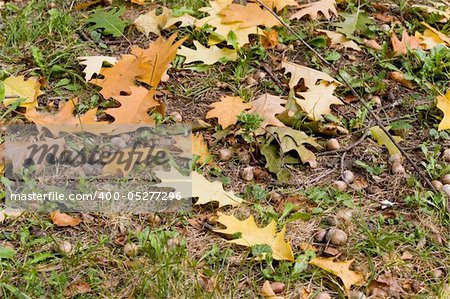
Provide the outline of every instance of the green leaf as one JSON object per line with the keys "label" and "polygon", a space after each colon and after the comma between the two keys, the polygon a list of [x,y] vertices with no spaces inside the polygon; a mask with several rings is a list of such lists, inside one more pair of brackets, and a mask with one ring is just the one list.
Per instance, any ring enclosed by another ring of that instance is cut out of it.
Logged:
{"label": "green leaf", "polygon": [[264,144],[260,147],[261,153],[266,157],[266,163],[265,167],[271,172],[277,175],[277,179],[282,182],[288,181],[290,174],[284,167],[283,157],[280,155],[278,146],[271,144]]}
{"label": "green leaf", "polygon": [[342,22],[336,23],[337,30],[336,31],[344,34],[348,38],[353,39],[357,41],[361,41],[360,38],[354,35],[355,31],[357,30],[363,34],[368,36],[372,35],[372,31],[369,29],[368,25],[374,24],[373,23],[368,14],[362,11],[357,11],[359,12],[351,14],[347,13],[340,14],[346,19]]}
{"label": "green leaf", "polygon": [[[378,126],[375,126],[370,129],[371,131],[372,137],[377,141],[379,146],[383,146],[383,144],[387,148],[389,153],[391,156],[395,154],[400,154],[400,151],[390,139],[384,131]],[[397,136],[393,136],[397,143],[403,140],[401,137]]]}
{"label": "green leaf", "polygon": [[5,95],[5,88],[3,82],[4,81],[0,81],[0,101],[1,103],[4,99]]}
{"label": "green leaf", "polygon": [[108,11],[102,10],[96,10],[91,16],[91,17],[87,19],[87,23],[93,23],[88,29],[92,31],[98,29],[103,29],[102,34],[105,35],[111,35],[114,37],[122,37],[124,30],[128,23],[128,21],[122,20],[121,21],[120,16],[124,13],[125,9],[123,7],[119,9],[113,9]]}
{"label": "green leaf", "polygon": [[11,248],[4,247],[0,247],[0,259],[13,259],[13,258],[15,254],[15,250]]}

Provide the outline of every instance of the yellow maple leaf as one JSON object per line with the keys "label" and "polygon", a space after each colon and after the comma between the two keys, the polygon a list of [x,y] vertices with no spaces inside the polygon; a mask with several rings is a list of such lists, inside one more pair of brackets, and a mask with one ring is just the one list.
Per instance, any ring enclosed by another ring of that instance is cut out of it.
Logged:
{"label": "yellow maple leaf", "polygon": [[428,29],[426,29],[422,35],[418,30],[415,34],[415,37],[419,40],[420,44],[424,49],[429,50],[434,48],[440,45],[445,46],[448,44],[443,40],[436,34],[432,31]]}
{"label": "yellow maple leaf", "polygon": [[5,89],[5,98],[2,103],[6,106],[10,105],[14,103],[20,99],[26,99],[18,106],[25,107],[31,109],[37,106],[37,97],[44,93],[40,89],[41,85],[38,81],[38,79],[32,77],[27,80],[26,81],[24,76],[11,76],[4,80],[3,82]]}
{"label": "yellow maple leaf", "polygon": [[285,70],[285,74],[292,74],[288,85],[290,89],[293,89],[300,81],[302,78],[304,81],[304,86],[309,87],[316,85],[316,81],[323,80],[330,82],[338,82],[334,78],[323,72],[287,61],[283,61],[282,66]]}
{"label": "yellow maple leaf", "polygon": [[330,106],[333,104],[338,105],[343,105],[343,103],[335,96],[332,94],[338,85],[337,83],[326,83],[325,81],[321,81],[321,83],[313,86],[309,86],[308,91],[296,93],[300,95],[304,100],[296,98],[297,102],[301,107],[308,115],[311,120],[322,120],[324,114],[331,114],[331,110]]}
{"label": "yellow maple leaf", "polygon": [[219,203],[219,208],[227,205],[236,206],[242,203],[244,200],[234,195],[233,191],[225,191],[221,182],[219,181],[210,182],[202,175],[196,172],[192,172],[192,197],[199,197],[195,205],[200,205],[215,201]]}
{"label": "yellow maple leaf", "polygon": [[256,245],[268,245],[272,250],[272,255],[275,260],[283,260],[294,261],[294,256],[289,243],[285,241],[285,235],[286,229],[285,225],[279,233],[276,232],[276,223],[273,219],[267,226],[262,228],[258,227],[252,215],[246,219],[242,221],[234,217],[218,212],[217,222],[227,227],[224,229],[219,229],[214,231],[223,234],[232,235],[237,233],[241,234],[240,238],[231,240],[228,242],[249,247]]}
{"label": "yellow maple leaf", "polygon": [[[375,127],[370,128],[372,136],[378,143],[379,146],[386,146],[390,155],[398,154],[402,153],[400,151],[390,139],[384,131],[378,126],[373,126]],[[403,140],[400,136],[393,136],[397,143]]]}
{"label": "yellow maple leaf", "polygon": [[252,107],[249,103],[244,103],[242,98],[240,97],[223,96],[220,102],[213,103],[209,106],[213,108],[213,109],[209,111],[206,115],[206,119],[213,118],[218,118],[218,122],[224,129],[231,125],[235,124],[237,121],[237,116],[243,111]]}
{"label": "yellow maple leaf", "polygon": [[450,129],[450,88],[445,95],[441,95],[437,97],[437,108],[439,108],[444,114],[444,116],[442,120],[439,125],[438,129],[439,131],[443,130]]}
{"label": "yellow maple leaf", "polygon": [[198,156],[197,164],[200,165],[207,163],[210,163],[210,154],[207,147],[206,143],[204,142],[203,135],[199,133],[200,134],[194,135],[192,135],[192,154]]}
{"label": "yellow maple leaf", "polygon": [[434,3],[436,7],[435,7],[424,5],[416,4],[411,6],[422,10],[429,14],[438,14],[440,17],[439,22],[446,23],[450,18],[450,6],[442,6],[444,5],[439,6],[439,4],[435,3]]}
{"label": "yellow maple leaf", "polygon": [[315,20],[319,18],[319,11],[327,20],[331,18],[332,15],[339,16],[336,7],[336,0],[321,0],[319,1],[299,6],[300,10],[291,16],[290,19],[300,19],[307,15],[311,19]]}
{"label": "yellow maple leaf", "polygon": [[225,59],[229,61],[234,61],[238,59],[238,55],[236,50],[232,49],[225,48],[221,49],[215,46],[211,46],[209,49],[197,41],[193,41],[196,50],[191,49],[183,46],[179,49],[177,54],[186,57],[184,63],[187,64],[197,61],[200,61],[207,65],[211,65],[217,62],[222,59]]}
{"label": "yellow maple leaf", "polygon": [[268,27],[279,26],[281,25],[280,21],[276,18],[268,11],[255,3],[249,3],[246,5],[242,5],[234,3],[219,11],[218,15],[223,17],[222,23],[234,23],[239,22],[239,28],[249,28],[257,26],[264,26]]}
{"label": "yellow maple leaf", "polygon": [[447,44],[447,46],[450,46],[450,37],[446,35],[434,28],[428,24],[424,22],[421,23],[421,24],[426,27],[437,36],[438,36],[440,40],[441,40]]}
{"label": "yellow maple leaf", "polygon": [[345,261],[341,262],[334,262],[332,258],[315,258],[310,261],[309,264],[316,266],[330,273],[339,277],[343,281],[345,291],[349,291],[352,285],[359,284],[364,281],[364,276],[362,273],[350,270],[350,267],[354,260]]}

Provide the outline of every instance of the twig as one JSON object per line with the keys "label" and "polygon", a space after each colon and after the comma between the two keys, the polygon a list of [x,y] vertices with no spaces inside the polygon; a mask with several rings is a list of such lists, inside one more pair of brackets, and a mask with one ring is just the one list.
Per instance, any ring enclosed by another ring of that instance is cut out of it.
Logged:
{"label": "twig", "polygon": [[278,86],[282,91],[283,89],[284,91],[285,87],[281,82],[273,73],[266,65],[262,64],[261,66],[268,74],[271,78]]}
{"label": "twig", "polygon": [[[337,68],[329,62],[326,59],[299,36],[299,34],[295,31],[279,17],[276,13],[260,0],[256,0],[259,4],[272,14],[286,29],[290,32],[320,60],[326,67],[330,68],[333,72],[350,90],[358,99],[361,103],[363,107],[367,110],[381,129],[388,137],[392,142],[399,150],[406,160],[413,168],[416,172],[434,192],[438,192],[429,179],[414,162],[409,156],[405,150],[401,147],[395,139],[384,126],[381,120],[370,108],[366,101],[359,94],[339,72]],[[347,106],[348,104],[344,102]]]}

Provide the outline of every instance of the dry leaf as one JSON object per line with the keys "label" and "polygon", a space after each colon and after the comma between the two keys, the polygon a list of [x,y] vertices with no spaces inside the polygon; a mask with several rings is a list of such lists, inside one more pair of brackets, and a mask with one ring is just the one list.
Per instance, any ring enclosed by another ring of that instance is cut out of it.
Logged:
{"label": "dry leaf", "polygon": [[233,216],[229,216],[218,211],[218,214],[217,222],[227,227],[226,229],[215,230],[215,232],[231,235],[238,233],[241,233],[240,238],[231,240],[228,242],[249,247],[256,245],[260,245],[267,244],[272,250],[272,255],[275,260],[283,260],[294,261],[294,256],[289,243],[284,240],[286,229],[285,225],[280,232],[276,234],[276,223],[273,219],[266,227],[259,228],[255,222],[253,216],[251,216],[245,220],[241,221]]}
{"label": "dry leaf", "polygon": [[300,19],[305,16],[309,15],[310,19],[315,20],[319,18],[319,12],[323,14],[323,15],[327,20],[331,19],[331,15],[338,16],[338,13],[336,8],[336,4],[335,0],[321,0],[319,1],[299,6],[300,10],[291,16],[290,19]]}
{"label": "dry leaf", "polygon": [[229,205],[233,206],[237,206],[243,202],[244,200],[234,195],[233,191],[226,191],[224,190],[221,182],[219,181],[210,182],[200,174],[194,171],[192,174],[192,197],[197,197],[199,198],[195,204],[196,205],[200,205],[215,201],[219,203],[219,208],[225,206]]}
{"label": "dry leaf", "polygon": [[292,62],[282,61],[282,66],[285,70],[285,74],[291,73],[291,77],[289,83],[289,88],[292,89],[299,83],[302,78],[306,87],[310,87],[316,85],[316,81],[323,80],[330,82],[336,82],[336,80],[327,74],[323,72],[318,71]]}
{"label": "dry leaf", "polygon": [[394,56],[406,55],[409,49],[410,50],[419,49],[420,47],[420,42],[418,38],[414,36],[409,36],[409,35],[406,29],[404,29],[402,35],[402,40],[400,41],[397,36],[393,31],[391,35],[391,40],[394,52]]}
{"label": "dry leaf", "polygon": [[449,21],[450,19],[450,7],[448,6],[437,6],[440,4],[436,3],[432,3],[437,7],[435,7],[424,5],[416,4],[412,5],[412,7],[421,9],[422,10],[429,14],[437,14],[441,16],[439,20],[439,22],[445,23]]}
{"label": "dry leaf", "polygon": [[6,208],[2,210],[0,210],[0,223],[1,223],[7,219],[15,219],[21,216],[25,211],[21,209]]}
{"label": "dry leaf", "polygon": [[280,26],[281,24],[270,12],[255,3],[249,3],[246,5],[242,5],[234,3],[229,5],[220,11],[218,15],[223,17],[222,23],[234,23],[239,22],[239,28],[249,28],[257,26],[264,26],[269,28],[275,26]]}
{"label": "dry leaf", "polygon": [[231,125],[235,124],[237,121],[237,116],[245,110],[252,108],[252,106],[248,103],[244,103],[242,98],[240,97],[223,96],[220,102],[215,102],[210,105],[213,109],[209,111],[206,115],[206,119],[213,118],[217,118],[219,123],[222,127],[224,129]]}
{"label": "dry leaf", "polygon": [[373,39],[369,40],[364,39],[364,44],[365,46],[375,50],[382,50],[382,46],[380,44],[379,45],[377,41]]}
{"label": "dry leaf", "polygon": [[[383,145],[387,147],[389,153],[391,156],[395,154],[400,154],[400,151],[390,139],[384,131],[378,126],[373,126],[375,127],[370,128],[372,136],[378,143],[379,146],[383,146]],[[403,140],[401,137],[397,136],[393,136],[397,143]]]}
{"label": "dry leaf", "polygon": [[284,7],[289,6],[293,6],[297,7],[299,6],[297,2],[294,0],[263,0],[260,2],[262,2],[270,8],[275,9],[278,11],[281,11]]}
{"label": "dry leaf", "polygon": [[54,224],[60,227],[72,226],[76,226],[81,223],[81,220],[73,217],[67,214],[56,211],[57,212],[54,212],[50,213],[50,218]]}
{"label": "dry leaf", "polygon": [[325,83],[323,80],[319,85],[309,86],[309,91],[303,92],[296,93],[304,99],[300,99],[296,98],[296,101],[301,107],[308,115],[311,120],[322,120],[324,114],[331,114],[331,110],[330,106],[334,104],[337,105],[343,105],[342,101],[332,94],[338,85],[337,83]]}
{"label": "dry leaf", "polygon": [[68,288],[65,293],[66,298],[71,298],[81,294],[85,294],[91,292],[92,290],[90,286],[90,285],[85,282],[81,281],[73,281],[68,287]]}
{"label": "dry leaf", "polygon": [[211,162],[210,155],[206,143],[204,142],[203,135],[199,133],[197,134],[192,136],[192,154],[198,156],[197,164],[200,165]]}
{"label": "dry leaf", "polygon": [[345,48],[353,49],[353,50],[357,51],[361,51],[361,48],[353,41],[347,38],[344,34],[332,31],[324,30],[316,30],[319,32],[325,33],[330,40],[331,41],[331,45],[332,47],[341,46]]}
{"label": "dry leaf", "polygon": [[111,108],[106,110],[106,113],[114,117],[114,124],[153,124],[156,122],[148,114],[149,109],[154,108],[160,106],[160,103],[154,99],[156,92],[155,90],[148,90],[144,87],[140,86],[133,86],[130,88],[131,92],[130,95],[124,96],[114,96],[114,99],[120,102],[121,106],[117,108]]}
{"label": "dry leaf", "polygon": [[401,85],[410,89],[414,89],[414,85],[413,82],[405,78],[405,74],[401,72],[395,71],[388,73],[388,77],[392,80],[396,81],[397,82]]}
{"label": "dry leaf", "polygon": [[261,296],[265,299],[283,299],[286,297],[277,296],[273,289],[272,288],[270,282],[266,280],[263,285],[261,289]]}
{"label": "dry leaf", "polygon": [[145,1],[143,0],[131,0],[131,2],[139,5],[145,5]]}
{"label": "dry leaf", "polygon": [[211,46],[209,49],[197,41],[193,41],[196,50],[191,49],[183,46],[178,50],[178,55],[186,57],[184,63],[187,64],[198,61],[200,61],[207,65],[212,65],[221,60],[234,61],[238,59],[237,51],[233,49],[223,48],[221,49],[215,46]]}
{"label": "dry leaf", "polygon": [[279,36],[277,31],[272,29],[267,29],[263,30],[263,35],[260,36],[261,44],[265,49],[272,49],[276,47],[279,43]]}
{"label": "dry leaf", "polygon": [[81,3],[74,6],[74,9],[77,10],[83,10],[88,8],[101,2],[103,1],[101,0],[97,0],[93,1],[90,1],[85,3]]}
{"label": "dry leaf", "polygon": [[346,261],[342,262],[334,262],[332,258],[315,258],[308,263],[315,266],[316,266],[330,273],[339,277],[342,281],[344,285],[344,289],[349,292],[351,286],[363,282],[364,278],[363,274],[359,272],[353,271],[349,269],[351,264],[353,263],[353,260]]}
{"label": "dry leaf", "polygon": [[450,37],[442,33],[436,29],[424,22],[420,23],[433,33],[441,40],[447,44],[449,47],[450,45]]}
{"label": "dry leaf", "polygon": [[20,99],[26,99],[18,106],[27,108],[27,110],[37,107],[37,97],[44,93],[40,90],[41,86],[37,78],[30,77],[27,81],[24,76],[18,76],[16,77],[12,76],[7,78],[3,82],[5,90],[5,97],[6,97],[3,101],[3,105],[8,106]]}
{"label": "dry leaf", "polygon": [[[121,149],[119,153],[124,153],[119,155],[115,155],[113,160],[108,162],[102,169],[102,176],[119,176],[126,177],[132,172],[135,165],[138,162],[143,158],[140,157],[147,157],[149,153],[150,148],[129,148],[125,149]],[[123,162],[122,156],[127,158],[127,163]],[[130,152],[135,152],[135,154],[130,155]],[[131,163],[129,160],[131,157]]]}
{"label": "dry leaf", "polygon": [[285,107],[281,106],[286,103],[286,100],[281,99],[281,97],[272,95],[265,93],[255,100],[249,103],[252,107],[249,113],[255,113],[259,115],[263,118],[263,121],[260,128],[264,128],[270,125],[280,127],[286,126],[279,120],[276,117],[277,114],[280,114],[285,111]]}
{"label": "dry leaf", "polygon": [[438,130],[440,131],[448,129],[450,129],[450,88],[445,95],[441,95],[437,97],[437,108],[441,110],[443,112],[444,116],[439,125]]}
{"label": "dry leaf", "polygon": [[427,50],[429,50],[441,45],[443,46],[447,46],[447,43],[443,40],[436,34],[432,31],[428,29],[426,29],[422,35],[419,31],[415,33],[415,37],[419,40],[421,47]]}
{"label": "dry leaf", "polygon": [[164,26],[163,29],[166,29],[170,27],[176,25],[174,24],[181,23],[176,27],[185,27],[192,26],[196,23],[195,22],[197,19],[189,15],[185,14],[183,15],[175,17],[173,16],[172,15],[167,18],[167,21]]}
{"label": "dry leaf", "polygon": [[139,15],[133,22],[137,29],[143,33],[148,37],[150,33],[154,33],[161,37],[161,30],[166,24],[168,19],[171,14],[171,10],[165,7],[162,7],[162,11],[157,16],[157,12],[160,10],[156,8],[144,14]]}
{"label": "dry leaf", "polygon": [[94,74],[100,74],[100,71],[104,62],[106,62],[112,65],[114,65],[117,61],[118,60],[114,57],[102,56],[82,56],[84,57],[79,57],[77,58],[81,64],[87,66],[82,70],[85,74],[85,80],[88,81],[92,78]]}

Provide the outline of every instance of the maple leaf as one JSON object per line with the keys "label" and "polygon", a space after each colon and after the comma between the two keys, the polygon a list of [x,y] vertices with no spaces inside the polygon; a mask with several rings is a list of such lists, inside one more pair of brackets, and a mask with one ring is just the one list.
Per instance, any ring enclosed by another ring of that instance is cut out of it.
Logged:
{"label": "maple leaf", "polygon": [[144,49],[134,46],[131,49],[132,54],[144,61],[147,66],[147,70],[142,74],[138,75],[136,79],[153,87],[158,86],[168,68],[169,68],[170,64],[177,54],[177,50],[181,44],[185,41],[187,37],[183,38],[176,42],[175,41],[177,34],[173,34],[167,39],[160,37],[150,44],[148,48]]}
{"label": "maple leaf", "polygon": [[443,40],[436,34],[432,31],[428,29],[426,29],[423,34],[417,31],[415,32],[415,36],[419,41],[421,48],[428,50],[432,49],[438,46],[447,46],[447,43]]}
{"label": "maple leaf", "polygon": [[330,82],[336,82],[336,80],[327,74],[323,72],[293,63],[294,62],[283,61],[282,66],[285,70],[285,74],[292,74],[288,85],[290,89],[293,89],[300,81],[302,78],[304,81],[304,86],[308,87],[316,85],[316,81],[323,80]]}
{"label": "maple leaf", "polygon": [[270,8],[275,9],[278,11],[281,11],[284,7],[289,6],[293,6],[297,7],[300,5],[294,0],[262,0],[263,3]]}
{"label": "maple leaf", "polygon": [[106,62],[112,65],[114,65],[117,61],[118,60],[114,57],[102,56],[81,56],[83,57],[78,57],[79,63],[86,66],[83,70],[85,74],[85,80],[88,81],[92,78],[94,74],[100,74],[101,69],[104,62]]}
{"label": "maple leaf", "polygon": [[225,60],[230,61],[234,61],[238,59],[238,55],[236,50],[232,49],[225,48],[221,49],[215,46],[208,48],[204,46],[199,42],[194,40],[193,42],[196,50],[191,49],[183,46],[179,49],[177,54],[186,57],[184,63],[187,64],[197,61],[200,61],[207,65],[212,65],[219,61],[223,61]]}
{"label": "maple leaf", "polygon": [[364,281],[364,276],[362,273],[350,270],[350,267],[354,260],[345,261],[341,262],[334,262],[332,258],[314,258],[308,263],[318,267],[330,273],[339,277],[343,281],[345,291],[349,291],[352,285],[358,284]]}
{"label": "maple leaf", "polygon": [[219,203],[219,208],[225,206],[229,205],[233,206],[237,206],[243,202],[244,200],[234,195],[233,191],[225,191],[221,182],[219,181],[210,182],[202,175],[196,172],[192,172],[192,197],[199,197],[195,205],[200,205],[215,201]]}
{"label": "maple leaf", "polygon": [[171,10],[165,7],[162,7],[162,12],[158,13],[159,9],[157,8],[139,16],[135,19],[133,23],[138,30],[142,32],[148,37],[150,33],[154,33],[160,36],[161,34],[161,30],[167,22],[168,18],[171,14]]}
{"label": "maple leaf", "polygon": [[333,15],[338,17],[338,13],[336,7],[336,0],[321,0],[319,1],[298,6],[301,9],[291,16],[290,19],[300,19],[307,15],[311,19],[315,20],[319,18],[319,11],[328,21]]}
{"label": "maple leaf", "polygon": [[355,31],[359,31],[362,34],[370,36],[372,33],[368,26],[369,25],[373,24],[373,21],[367,13],[363,11],[358,10],[357,12],[352,14],[346,13],[340,14],[346,19],[342,22],[339,22],[334,25],[337,27],[337,32],[343,33],[347,38],[355,40],[360,42],[360,38],[354,35]]}
{"label": "maple leaf", "polygon": [[255,113],[260,115],[263,119],[261,126],[261,128],[265,128],[269,125],[280,127],[286,126],[279,120],[276,117],[277,114],[280,114],[286,110],[282,105],[286,103],[286,100],[281,99],[281,97],[272,95],[265,93],[255,100],[249,103],[252,107],[249,113]]}
{"label": "maple leaf", "polygon": [[[378,143],[379,146],[386,146],[390,155],[398,154],[402,153],[400,151],[390,139],[384,131],[378,126],[373,126],[375,127],[370,128],[372,136]],[[397,143],[403,140],[400,136],[393,136]],[[389,130],[389,126],[387,129]]]}
{"label": "maple leaf", "polygon": [[50,213],[50,218],[54,224],[60,227],[71,226],[76,226],[81,223],[81,220],[73,217],[67,214],[56,211],[57,212],[54,212]]}
{"label": "maple leaf", "polygon": [[439,131],[443,130],[450,129],[450,88],[445,95],[441,95],[437,97],[437,108],[441,110],[444,114],[444,116],[442,120],[439,125],[438,129]]}
{"label": "maple leaf", "polygon": [[89,82],[101,87],[100,93],[105,99],[109,99],[111,97],[118,96],[123,92],[127,94],[131,94],[131,87],[134,86],[138,76],[142,76],[151,71],[151,67],[144,58],[134,55],[124,54],[116,64],[109,68],[102,68],[100,74],[105,78],[101,79],[94,79]]}
{"label": "maple leaf", "polygon": [[204,142],[203,135],[199,133],[200,134],[194,135],[192,135],[192,154],[198,156],[197,164],[200,165],[207,163],[210,163],[210,154],[207,147],[206,143]]}
{"label": "maple leaf", "polygon": [[114,124],[153,124],[156,122],[148,114],[149,109],[160,106],[160,103],[154,99],[156,92],[155,90],[148,90],[141,86],[134,86],[130,87],[131,95],[121,96],[114,96],[113,98],[119,102],[120,102],[121,106],[117,108],[110,108],[105,112],[114,117]]}
{"label": "maple leaf", "polygon": [[114,37],[121,37],[128,22],[120,19],[120,17],[124,12],[126,8],[122,8],[118,9],[111,9],[110,11],[100,10],[95,11],[85,22],[94,24],[87,28],[91,31],[98,29],[103,29],[102,34],[105,35],[111,35]]}
{"label": "maple leaf", "polygon": [[409,36],[409,35],[406,29],[404,29],[402,33],[402,40],[400,41],[397,36],[393,31],[391,35],[391,40],[394,52],[394,56],[406,55],[409,49],[410,50],[419,49],[420,47],[420,42],[418,38],[414,36]]}
{"label": "maple leaf", "polygon": [[224,229],[215,230],[215,232],[230,235],[239,233],[241,234],[240,238],[231,240],[228,242],[249,247],[257,245],[268,245],[272,250],[272,255],[275,260],[283,260],[294,261],[293,253],[289,243],[285,241],[285,237],[286,227],[284,226],[280,232],[276,234],[276,223],[273,219],[266,227],[259,228],[255,222],[253,216],[249,216],[247,219],[242,221],[234,217],[218,212],[217,222],[227,227]]}
{"label": "maple leaf", "polygon": [[331,46],[343,46],[341,47],[352,49],[356,51],[361,51],[361,48],[353,41],[347,38],[344,34],[332,31],[324,30],[316,30],[319,32],[325,33],[330,40],[331,42]]}
{"label": "maple leaf", "polygon": [[296,98],[296,101],[300,106],[308,115],[311,120],[322,120],[324,114],[331,114],[330,106],[333,104],[340,105],[344,104],[336,97],[332,94],[338,85],[337,83],[325,83],[323,80],[319,85],[309,86],[309,90],[305,92],[300,92],[296,94],[300,95],[303,99],[303,100]]}
{"label": "maple leaf", "polygon": [[11,76],[2,81],[5,89],[5,97],[9,97],[3,100],[3,105],[7,106],[12,104],[21,99],[26,99],[18,106],[24,107],[31,109],[37,106],[37,97],[44,93],[40,89],[41,85],[36,78],[31,77],[26,80],[24,76]]}
{"label": "maple leaf", "polygon": [[449,47],[450,45],[450,37],[446,35],[434,28],[428,24],[424,22],[422,22],[420,23],[433,33],[441,40],[447,44]]}
{"label": "maple leaf", "polygon": [[246,5],[242,5],[233,3],[229,5],[220,11],[218,15],[223,17],[222,22],[226,24],[239,22],[239,28],[249,28],[257,26],[264,26],[268,27],[279,26],[281,25],[280,21],[276,18],[268,11],[261,7],[255,3],[249,3]]}
{"label": "maple leaf", "polygon": [[209,106],[213,108],[213,109],[209,111],[206,115],[206,119],[213,118],[218,118],[218,122],[222,127],[224,129],[231,125],[235,124],[237,121],[237,116],[242,112],[253,107],[248,103],[244,103],[242,98],[240,97],[223,96],[220,102],[213,103]]}

